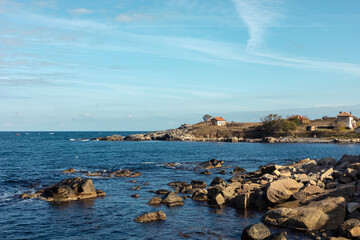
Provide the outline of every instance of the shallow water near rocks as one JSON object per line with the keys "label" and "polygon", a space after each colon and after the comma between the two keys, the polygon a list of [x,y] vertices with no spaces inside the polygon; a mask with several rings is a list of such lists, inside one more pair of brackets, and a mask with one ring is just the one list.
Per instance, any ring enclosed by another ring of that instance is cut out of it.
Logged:
{"label": "shallow water near rocks", "polygon": [[[172,189],[166,184],[173,181],[201,180],[209,184],[216,175],[228,180],[231,176],[230,172],[236,165],[251,171],[270,163],[285,164],[308,157],[315,159],[329,156],[339,159],[343,154],[360,155],[360,145],[312,144],[215,143],[211,142],[125,142],[70,141],[70,139],[86,138],[87,139],[115,134],[126,135],[134,132],[55,132],[51,134],[47,132],[21,132],[19,137],[16,132],[0,132],[0,239],[156,239],[239,239],[242,231],[246,226],[260,221],[263,213],[254,211],[241,212],[229,207],[218,209],[210,208],[204,204],[187,199],[184,206],[171,208],[164,206],[153,207],[145,204],[155,195],[149,191],[160,189]],[[92,177],[95,187],[108,193],[105,198],[92,199],[62,203],[51,203],[36,199],[20,200],[18,195],[28,191],[35,191],[63,179],[78,176],[85,177],[84,173],[88,171],[105,170],[115,170],[125,168],[144,173],[139,178],[114,178]],[[217,170],[212,170],[213,175],[202,175],[195,171],[185,168],[168,168],[164,165],[170,162],[182,164],[186,166],[213,158],[224,160],[226,165],[232,168],[226,168],[226,175],[216,174]],[[132,221],[144,212],[163,210],[167,217],[167,221],[142,224]],[[288,239],[305,239],[298,233],[291,233]],[[68,168],[74,168],[80,172],[70,174],[61,173]],[[140,198],[131,198],[132,194],[139,194]],[[140,190],[130,190],[136,186],[141,186]],[[279,229],[271,229],[273,233]],[[136,183],[129,182],[136,179]]]}

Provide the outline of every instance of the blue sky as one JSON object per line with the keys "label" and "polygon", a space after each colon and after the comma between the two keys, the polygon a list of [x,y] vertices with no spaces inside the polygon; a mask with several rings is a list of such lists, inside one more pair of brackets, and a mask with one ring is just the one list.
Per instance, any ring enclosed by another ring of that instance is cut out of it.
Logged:
{"label": "blue sky", "polygon": [[301,114],[303,110],[311,119],[323,115],[334,115],[339,111],[352,111],[356,115],[360,115],[360,27],[360,1],[320,0],[275,0],[271,1],[241,0],[146,0],[105,1],[30,0],[24,1],[0,0],[0,130],[149,130],[173,128],[183,123],[197,123],[204,114],[221,115],[229,121],[258,121],[264,112],[279,112],[284,115]]}

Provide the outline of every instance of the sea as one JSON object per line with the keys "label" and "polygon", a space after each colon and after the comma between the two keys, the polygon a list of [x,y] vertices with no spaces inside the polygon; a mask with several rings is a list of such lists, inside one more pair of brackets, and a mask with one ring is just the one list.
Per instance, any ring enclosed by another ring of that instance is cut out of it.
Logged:
{"label": "sea", "polygon": [[[88,139],[116,134],[124,136],[139,132],[0,132],[0,239],[178,239],[240,239],[243,229],[250,224],[260,222],[263,212],[255,211],[238,211],[232,207],[214,208],[188,198],[182,207],[152,206],[145,204],[155,195],[152,191],[163,189],[171,190],[167,183],[175,181],[184,181],[189,183],[193,180],[201,180],[209,184],[217,176],[228,179],[232,176],[231,171],[236,165],[250,171],[256,170],[260,166],[272,163],[286,164],[306,158],[317,159],[325,157],[341,158],[343,154],[360,155],[360,145],[317,144],[309,143],[281,143],[277,144],[255,143],[193,142],[152,141],[138,142],[123,141],[119,142],[88,141]],[[130,178],[117,178],[91,177],[96,188],[106,192],[106,197],[93,199],[61,203],[49,202],[38,199],[19,199],[20,194],[36,191],[64,179],[77,176],[86,177],[87,172],[99,170],[116,170],[125,168],[143,173],[134,184]],[[224,160],[226,174],[222,175],[217,169],[210,175],[203,175],[191,167],[200,162],[213,159]],[[167,217],[166,221],[147,223],[137,223],[133,220],[141,214],[159,210],[164,211]],[[307,239],[307,237],[299,232],[289,232],[288,239]],[[62,171],[75,167],[76,173],[66,174]],[[284,231],[284,229],[270,228],[272,232]],[[140,198],[132,198],[132,194],[139,194]],[[167,163],[176,163],[174,167],[169,167]],[[140,186],[141,190],[131,190],[136,186]],[[80,142],[74,139],[85,139]]]}

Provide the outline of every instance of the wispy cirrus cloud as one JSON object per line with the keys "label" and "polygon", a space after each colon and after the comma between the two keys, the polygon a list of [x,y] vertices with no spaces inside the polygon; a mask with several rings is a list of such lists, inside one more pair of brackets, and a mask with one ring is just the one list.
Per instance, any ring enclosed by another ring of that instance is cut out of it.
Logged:
{"label": "wispy cirrus cloud", "polygon": [[124,14],[120,14],[113,19],[118,22],[130,22],[142,20],[149,20],[155,18],[152,16],[147,14],[133,13],[134,14],[128,13],[122,13]]}
{"label": "wispy cirrus cloud", "polygon": [[250,0],[233,0],[237,11],[240,17],[246,25],[248,29],[249,34],[249,38],[247,44],[247,48],[250,50],[255,49],[259,47],[264,44],[264,39],[266,35],[266,29],[273,26],[277,23],[280,19],[285,17],[281,12],[279,6],[280,1]]}
{"label": "wispy cirrus cloud", "polygon": [[88,14],[93,13],[93,10],[92,10],[85,8],[78,8],[74,9],[69,9],[68,12],[73,15],[78,16]]}

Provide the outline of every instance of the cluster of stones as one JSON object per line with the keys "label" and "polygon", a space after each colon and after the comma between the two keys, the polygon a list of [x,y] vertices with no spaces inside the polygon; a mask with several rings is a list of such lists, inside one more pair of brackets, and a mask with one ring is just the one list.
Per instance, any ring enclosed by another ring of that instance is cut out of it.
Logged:
{"label": "cluster of stones", "polygon": [[263,222],[270,225],[305,231],[330,231],[330,235],[337,234],[351,238],[360,237],[360,197],[359,193],[360,187],[359,181],[360,177],[360,156],[352,156],[344,155],[339,162],[332,158],[325,158],[318,160],[305,159],[287,166],[273,165],[262,166],[258,171],[237,174],[227,181],[217,176],[206,189],[205,182],[200,188],[194,188],[193,182],[187,185],[183,183],[179,189],[179,193],[192,193],[192,200],[208,202],[210,206],[221,207],[229,204],[239,210],[252,209],[261,209],[268,210],[263,217]]}
{"label": "cluster of stones", "polygon": [[91,179],[83,179],[79,177],[74,177],[76,178],[67,179],[59,182],[53,185],[43,189],[33,194],[29,194],[25,193],[20,196],[21,199],[38,198],[47,201],[68,201],[84,199],[98,197],[102,197],[106,196],[105,192],[101,190],[95,189],[94,185]]}
{"label": "cluster of stones", "polygon": [[[89,172],[85,175],[92,177],[96,176],[105,177],[111,177],[109,178],[116,177],[138,177],[143,173],[137,172],[132,172],[131,170],[127,169],[119,169],[121,170],[113,171],[101,171]],[[73,168],[72,168],[65,170],[64,173],[74,173],[77,171]]]}

